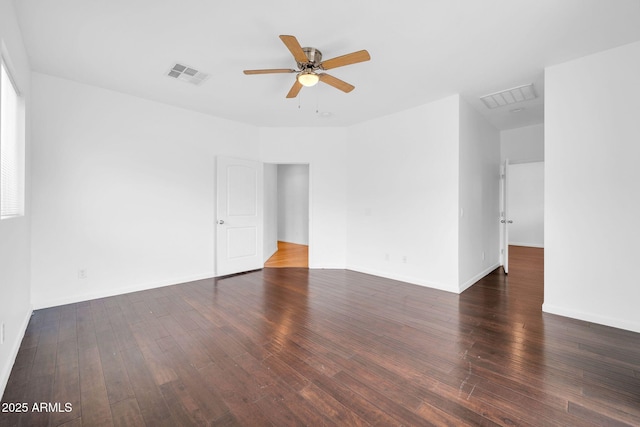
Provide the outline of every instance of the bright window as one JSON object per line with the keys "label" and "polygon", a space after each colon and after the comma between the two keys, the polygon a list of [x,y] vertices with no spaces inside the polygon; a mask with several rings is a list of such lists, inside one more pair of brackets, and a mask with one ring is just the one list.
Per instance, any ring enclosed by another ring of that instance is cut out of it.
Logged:
{"label": "bright window", "polygon": [[24,121],[22,101],[11,79],[4,62],[0,60],[0,220],[24,215],[24,165],[25,161],[24,148]]}

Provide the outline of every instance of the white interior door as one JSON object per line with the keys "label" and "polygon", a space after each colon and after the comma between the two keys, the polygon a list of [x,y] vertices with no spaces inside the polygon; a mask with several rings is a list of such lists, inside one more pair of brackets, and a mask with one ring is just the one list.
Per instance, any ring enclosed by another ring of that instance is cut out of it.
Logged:
{"label": "white interior door", "polygon": [[504,272],[508,275],[509,253],[509,225],[511,222],[508,211],[508,190],[509,182],[508,178],[509,164],[509,160],[506,159],[503,166],[502,181],[502,201],[501,220],[503,238],[502,245],[502,256]]}
{"label": "white interior door", "polygon": [[220,276],[263,268],[264,263],[263,256],[263,172],[261,163],[249,160],[218,157],[216,174],[217,178],[216,261],[216,275]]}

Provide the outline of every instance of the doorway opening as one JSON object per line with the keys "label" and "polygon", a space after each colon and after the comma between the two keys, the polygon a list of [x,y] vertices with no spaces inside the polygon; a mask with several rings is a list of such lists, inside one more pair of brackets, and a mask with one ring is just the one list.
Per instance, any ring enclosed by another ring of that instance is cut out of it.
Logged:
{"label": "doorway opening", "polygon": [[506,161],[504,168],[504,185],[503,216],[502,221],[504,228],[504,270],[511,275],[514,269],[519,273],[528,271],[528,264],[543,272],[544,236],[544,162],[533,162],[510,164]]}
{"label": "doorway opening", "polygon": [[265,164],[265,252],[267,256],[264,267],[269,268],[295,267],[302,268],[308,268],[309,262],[309,207],[310,203],[309,164]]}

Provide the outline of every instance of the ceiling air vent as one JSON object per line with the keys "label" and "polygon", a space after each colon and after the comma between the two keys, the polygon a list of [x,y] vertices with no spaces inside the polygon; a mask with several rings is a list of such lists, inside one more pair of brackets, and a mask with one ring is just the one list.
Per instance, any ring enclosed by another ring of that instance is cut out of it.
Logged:
{"label": "ceiling air vent", "polygon": [[533,84],[528,84],[482,96],[481,99],[488,109],[492,109],[538,98],[534,90]]}
{"label": "ceiling air vent", "polygon": [[168,76],[186,82],[196,85],[198,85],[205,81],[209,76],[208,74],[199,71],[191,67],[176,63],[167,73]]}

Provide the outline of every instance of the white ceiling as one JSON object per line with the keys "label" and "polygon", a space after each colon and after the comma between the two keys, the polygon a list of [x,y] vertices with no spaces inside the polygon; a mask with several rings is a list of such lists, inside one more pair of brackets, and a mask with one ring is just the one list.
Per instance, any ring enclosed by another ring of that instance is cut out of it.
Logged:
{"label": "white ceiling", "polygon": [[[515,106],[487,110],[478,98],[482,95],[533,82],[538,93],[543,95],[543,68],[640,39],[640,0],[383,0],[330,0],[306,2],[291,0],[208,1],[204,0],[14,0],[15,7],[33,70],[221,117],[262,126],[340,126],[353,124],[459,93],[501,130],[543,122],[542,97],[522,104],[523,112],[510,112]],[[367,48],[372,57],[371,61],[331,70],[330,74],[357,86],[349,95],[323,84],[303,90],[297,99],[284,99],[294,80],[295,74],[243,75],[242,69],[295,68],[294,59],[279,38],[280,33],[295,35],[303,46],[317,47],[326,59]],[[199,87],[165,76],[176,61],[212,75]]]}

